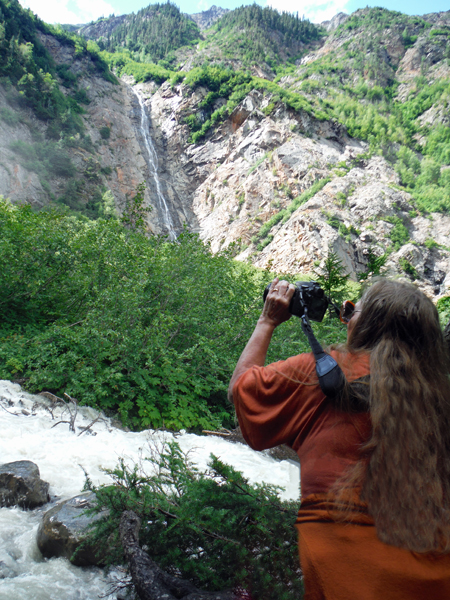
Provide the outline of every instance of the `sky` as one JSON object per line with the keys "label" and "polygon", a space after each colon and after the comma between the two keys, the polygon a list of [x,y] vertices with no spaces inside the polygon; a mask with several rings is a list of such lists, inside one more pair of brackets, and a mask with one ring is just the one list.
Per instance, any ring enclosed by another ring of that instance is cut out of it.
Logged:
{"label": "sky", "polygon": [[[411,15],[421,15],[427,13],[450,10],[448,0],[431,0],[425,3],[418,0],[389,0],[389,3],[381,1],[370,2],[362,0],[257,0],[261,6],[271,6],[280,11],[296,12],[315,23],[330,19],[339,12],[351,13],[358,9],[368,6],[379,6]],[[74,24],[81,24],[88,23],[103,16],[128,14],[139,10],[150,4],[155,3],[159,0],[19,0],[23,7],[29,8],[43,20],[49,23]],[[224,8],[233,9],[246,4],[252,4],[254,0],[175,0],[174,3],[185,13],[192,14],[206,10],[215,4]]]}

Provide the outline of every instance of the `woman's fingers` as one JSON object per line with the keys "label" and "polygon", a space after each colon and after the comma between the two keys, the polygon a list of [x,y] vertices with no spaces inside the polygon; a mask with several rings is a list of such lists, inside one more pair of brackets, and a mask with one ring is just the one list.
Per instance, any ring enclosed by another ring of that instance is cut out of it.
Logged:
{"label": "woman's fingers", "polygon": [[291,298],[295,290],[295,286],[284,280],[279,280],[276,278],[272,283],[269,293],[273,294],[279,297],[285,296],[289,294],[290,292]]}
{"label": "woman's fingers", "polygon": [[276,277],[271,285],[270,290],[267,296],[262,315],[262,319],[267,319],[275,326],[289,319],[291,315],[289,312],[289,304],[295,290],[295,286],[284,280],[279,281]]}

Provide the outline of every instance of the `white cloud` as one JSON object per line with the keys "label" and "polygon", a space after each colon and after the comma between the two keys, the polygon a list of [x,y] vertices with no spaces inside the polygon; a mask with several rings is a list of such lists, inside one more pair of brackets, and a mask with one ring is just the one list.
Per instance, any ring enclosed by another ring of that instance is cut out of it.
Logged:
{"label": "white cloud", "polygon": [[20,0],[22,7],[30,9],[44,21],[53,24],[59,23],[64,24],[82,24],[90,22],[97,19],[102,16],[108,16],[116,11],[110,4],[104,0],[74,0]]}
{"label": "white cloud", "polygon": [[197,4],[196,9],[199,11],[197,12],[201,12],[209,10],[210,6],[208,0],[200,0]]}
{"label": "white cloud", "polygon": [[347,12],[346,7],[349,0],[333,0],[313,2],[306,0],[266,0],[266,4],[279,11],[298,13],[300,17],[304,17],[315,23],[320,23],[326,20],[329,20],[339,12]]}

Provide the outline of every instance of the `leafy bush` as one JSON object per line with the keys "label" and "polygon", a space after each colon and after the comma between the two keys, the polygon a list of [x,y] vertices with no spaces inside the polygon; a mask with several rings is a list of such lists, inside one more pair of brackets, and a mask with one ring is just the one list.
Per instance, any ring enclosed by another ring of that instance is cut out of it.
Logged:
{"label": "leafy bush", "polygon": [[212,591],[239,588],[261,600],[298,600],[304,595],[299,565],[296,533],[293,526],[298,508],[298,502],[281,501],[277,494],[278,488],[265,484],[250,485],[242,474],[212,455],[207,474],[201,473],[190,463],[177,444],[172,441],[149,458],[154,475],[146,475],[144,466],[129,469],[122,460],[116,469],[109,472],[114,484],[94,488],[89,481],[88,487],[97,493],[97,510],[108,509],[108,516],[95,524],[94,542],[107,539],[111,541],[110,562],[124,563],[117,532],[123,510],[132,510],[139,515],[143,523],[140,534],[140,543],[146,546],[148,554],[165,570],[191,580],[201,588]]}
{"label": "leafy bush", "polygon": [[167,80],[172,78],[176,75],[174,72],[154,63],[144,63],[135,61],[131,57],[131,53],[124,50],[112,54],[105,51],[100,54],[108,64],[111,69],[115,70],[118,76],[125,74],[133,76],[136,82],[142,82],[153,81],[158,84],[161,84]]}
{"label": "leafy bush", "polygon": [[106,140],[110,138],[111,129],[107,126],[104,126],[99,129],[100,136],[101,134],[102,139]]}
{"label": "leafy bush", "polygon": [[249,322],[237,327],[236,322],[254,303],[256,282],[248,269],[232,262],[224,255],[213,256],[194,234],[183,233],[175,244],[161,238],[150,238],[125,230],[115,221],[82,222],[50,212],[34,215],[28,207],[16,207],[1,203],[1,280],[4,292],[2,303],[3,323],[9,324],[2,337],[0,360],[2,377],[11,376],[5,363],[20,350],[24,357],[24,374],[31,390],[51,389],[60,393],[66,391],[84,403],[119,411],[125,421],[135,426],[165,426],[173,428],[214,427],[231,417],[225,396],[228,380],[239,352],[238,338],[252,326]]}
{"label": "leafy bush", "polygon": [[446,296],[439,299],[436,305],[439,313],[441,323],[444,328],[450,320],[450,296]]}
{"label": "leafy bush", "polygon": [[[124,228],[117,219],[82,221],[50,210],[34,214],[29,206],[16,206],[0,201],[0,272],[2,324],[0,331],[0,378],[16,377],[18,364],[29,391],[49,390],[61,395],[66,392],[84,404],[119,413],[123,421],[136,428],[155,427],[202,429],[232,424],[232,411],[226,399],[227,386],[236,363],[262,308],[262,292],[271,275],[230,259],[226,252],[214,255],[196,236],[185,232],[174,243],[162,238],[148,238],[139,232]],[[292,320],[275,332],[268,356],[269,361],[279,360],[309,349],[296,320]],[[345,331],[338,322],[325,322],[318,326],[318,336],[326,343],[345,340]]]}
{"label": "leafy bush", "polygon": [[2,107],[0,110],[0,118],[6,123],[11,126],[13,126],[18,125],[20,121],[19,117],[16,112],[12,110],[7,107]]}
{"label": "leafy bush", "polygon": [[408,275],[414,280],[418,278],[418,273],[416,269],[406,258],[403,257],[399,259],[399,264],[403,271]]}
{"label": "leafy bush", "polygon": [[390,230],[389,236],[394,246],[395,250],[397,250],[409,241],[410,235],[408,230],[400,218],[396,217],[385,217],[384,220],[388,221],[394,224],[394,227]]}

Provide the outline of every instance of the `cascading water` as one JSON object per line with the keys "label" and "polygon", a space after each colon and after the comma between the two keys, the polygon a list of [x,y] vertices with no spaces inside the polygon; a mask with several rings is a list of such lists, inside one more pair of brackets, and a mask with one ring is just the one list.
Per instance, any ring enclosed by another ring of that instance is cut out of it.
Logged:
{"label": "cascading water", "polygon": [[140,128],[146,151],[147,157],[146,161],[149,169],[150,175],[153,179],[155,183],[157,200],[159,212],[162,217],[164,226],[167,230],[170,240],[173,241],[176,237],[173,221],[165,198],[161,189],[161,185],[158,173],[158,157],[150,135],[150,126],[144,102],[142,97],[133,87],[132,89],[138,100],[140,108]]}
{"label": "cascading water", "polygon": [[[70,432],[67,424],[57,422],[69,420],[62,413],[63,408],[54,406],[48,399],[23,392],[18,385],[0,380],[0,464],[22,460],[31,460],[38,465],[42,479],[50,484],[50,493],[53,502],[67,499],[80,493],[84,484],[84,470],[96,486],[111,481],[102,469],[113,469],[121,456],[129,465],[141,462],[155,444],[160,444],[162,435],[172,440],[170,434],[150,430],[138,433],[126,432],[112,426],[109,418],[99,419],[87,432],[80,435],[81,428],[90,424],[99,415],[95,410],[85,407],[79,408],[75,425],[76,433]],[[107,574],[99,568],[74,567],[67,560],[59,558],[44,559],[40,553],[36,541],[37,530],[42,516],[53,504],[31,511],[25,511],[18,508],[0,508],[0,600],[97,600],[101,596],[108,600],[116,600],[116,594],[107,594],[119,576],[118,571]],[[299,494],[299,467],[288,461],[278,462],[241,444],[233,444],[219,438],[182,433],[176,439],[181,448],[200,469],[205,470],[211,453],[237,468],[252,482],[265,482],[286,487],[286,492],[281,496],[287,499],[297,499]]]}

